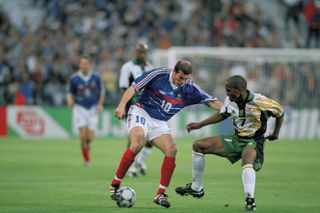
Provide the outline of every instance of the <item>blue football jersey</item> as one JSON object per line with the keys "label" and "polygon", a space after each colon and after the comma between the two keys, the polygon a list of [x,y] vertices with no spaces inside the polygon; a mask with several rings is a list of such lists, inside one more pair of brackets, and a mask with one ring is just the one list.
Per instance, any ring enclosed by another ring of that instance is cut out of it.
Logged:
{"label": "blue football jersey", "polygon": [[150,71],[146,72],[139,77],[133,81],[132,86],[135,88],[136,92],[141,92],[137,99],[137,105],[141,107],[153,118],[166,121],[168,120],[182,109],[187,106],[201,103],[206,104],[209,102],[218,100],[216,98],[211,96],[204,91],[198,86],[194,82],[189,81],[181,87],[177,87],[173,85],[171,78],[172,68],[158,68]]}
{"label": "blue football jersey", "polygon": [[79,70],[78,72],[72,75],[69,80],[67,88],[69,94],[73,96],[75,103],[76,104],[81,106],[87,109],[89,109],[98,104],[99,99],[101,94],[104,93],[104,87],[101,80],[100,76],[94,73],[87,74],[89,75],[87,76],[83,76]]}

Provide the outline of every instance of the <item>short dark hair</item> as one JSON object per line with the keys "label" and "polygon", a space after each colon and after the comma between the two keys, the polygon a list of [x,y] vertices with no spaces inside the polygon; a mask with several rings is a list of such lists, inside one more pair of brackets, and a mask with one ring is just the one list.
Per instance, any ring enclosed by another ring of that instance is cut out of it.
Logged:
{"label": "short dark hair", "polygon": [[192,64],[187,60],[181,60],[177,62],[174,68],[174,69],[176,72],[181,71],[185,74],[191,74],[192,72]]}
{"label": "short dark hair", "polygon": [[80,61],[82,59],[86,59],[90,61],[91,59],[91,57],[89,55],[85,54],[80,56]]}
{"label": "short dark hair", "polygon": [[246,90],[247,88],[247,82],[242,76],[238,75],[233,75],[235,76],[232,76],[228,78],[226,83],[233,88],[242,90]]}

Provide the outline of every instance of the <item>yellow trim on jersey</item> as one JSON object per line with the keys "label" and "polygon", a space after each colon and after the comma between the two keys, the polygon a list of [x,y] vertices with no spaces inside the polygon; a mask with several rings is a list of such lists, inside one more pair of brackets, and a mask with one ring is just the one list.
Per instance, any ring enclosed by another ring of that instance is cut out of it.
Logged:
{"label": "yellow trim on jersey", "polygon": [[256,131],[246,130],[238,130],[238,134],[237,135],[241,137],[249,137],[254,136],[255,132]]}
{"label": "yellow trim on jersey", "polygon": [[[260,115],[261,111],[259,108],[250,108],[252,107],[248,105],[249,111],[250,112],[259,113]],[[256,106],[255,105],[255,107],[256,107]]]}
{"label": "yellow trim on jersey", "polygon": [[257,105],[257,106],[265,108],[267,111],[271,111],[274,116],[276,117],[280,117],[283,113],[283,108],[280,104],[275,101],[264,96],[260,96],[255,100],[254,101]]}
{"label": "yellow trim on jersey", "polygon": [[259,129],[261,126],[261,124],[252,124],[248,126],[248,128],[255,129]]}
{"label": "yellow trim on jersey", "polygon": [[[233,112],[232,115],[234,122],[234,126],[239,137],[253,137],[255,134],[261,127],[262,126],[261,117],[264,113],[265,112],[269,111],[274,117],[278,117],[282,116],[283,112],[283,108],[280,104],[273,100],[259,94],[257,94],[251,93],[253,97],[252,99],[248,100],[247,101],[245,111],[245,118],[241,117],[239,117],[239,112]],[[244,123],[242,122],[245,121]]]}

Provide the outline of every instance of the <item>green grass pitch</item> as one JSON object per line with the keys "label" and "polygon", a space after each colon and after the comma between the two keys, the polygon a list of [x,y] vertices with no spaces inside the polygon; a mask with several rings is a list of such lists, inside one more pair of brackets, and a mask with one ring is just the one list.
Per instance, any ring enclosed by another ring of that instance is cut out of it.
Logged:
{"label": "green grass pitch", "polygon": [[[92,165],[86,169],[82,165],[82,161],[77,140],[23,140],[17,139],[0,139],[0,212],[69,212],[128,212],[146,213],[159,212],[199,212],[203,213],[244,212],[244,196],[241,178],[241,168],[239,163],[232,165],[225,159],[214,156],[207,156],[204,182],[206,195],[203,199],[197,199],[190,197],[181,197],[175,194],[174,188],[191,181],[191,149],[192,139],[177,140],[178,153],[177,158],[177,166],[168,191],[169,198],[172,205],[169,210],[151,203],[159,183],[160,169],[163,157],[162,153],[156,148],[147,160],[148,167],[147,176],[142,176],[138,178],[125,178],[122,184],[133,187],[137,193],[137,200],[135,206],[130,209],[119,209],[107,195],[106,189],[114,175],[115,171],[126,145],[126,139],[105,138],[95,140],[92,149]],[[305,213],[320,212],[320,163],[319,159],[320,141],[280,141],[274,142],[267,142],[265,149],[265,164],[262,170],[257,173],[256,198],[258,212]]]}

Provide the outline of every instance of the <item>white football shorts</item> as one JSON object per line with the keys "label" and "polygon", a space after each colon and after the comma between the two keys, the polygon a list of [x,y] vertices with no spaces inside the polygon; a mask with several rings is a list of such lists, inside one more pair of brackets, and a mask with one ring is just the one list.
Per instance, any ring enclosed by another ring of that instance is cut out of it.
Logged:
{"label": "white football shorts", "polygon": [[81,106],[77,105],[76,104],[73,108],[73,122],[75,126],[77,129],[81,127],[86,127],[91,130],[94,131],[96,131],[97,126],[98,122],[98,114],[96,106],[94,106],[90,109],[89,110]]}
{"label": "white football shorts", "polygon": [[167,121],[163,121],[150,117],[148,113],[143,109],[142,108],[135,105],[132,105],[129,110],[128,112],[127,121],[127,125],[128,133],[129,133],[131,129],[138,126],[142,128],[143,128],[145,136],[148,141],[151,141],[156,138],[162,135],[167,134],[171,134],[171,130],[168,125]]}

